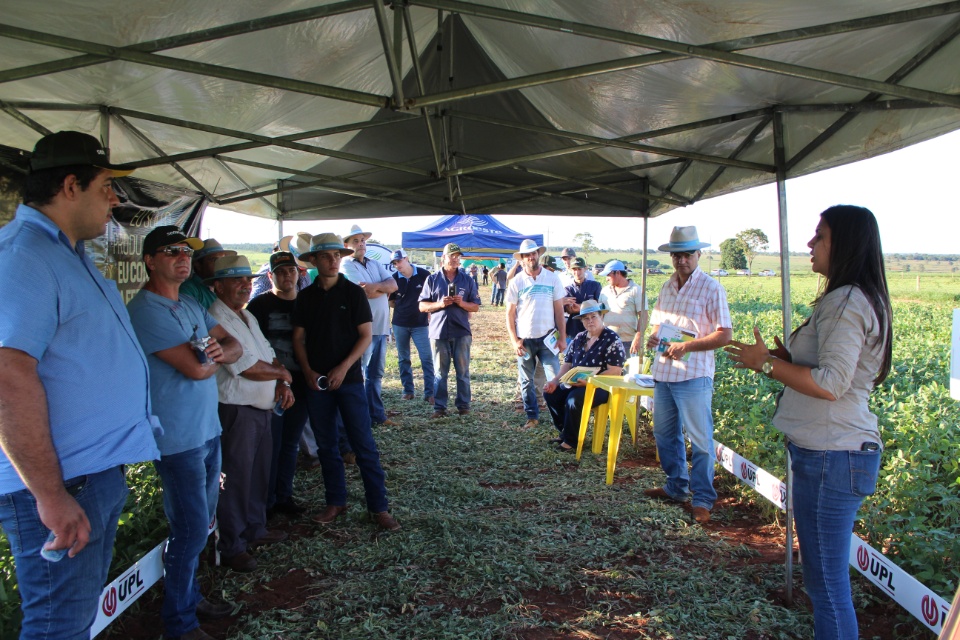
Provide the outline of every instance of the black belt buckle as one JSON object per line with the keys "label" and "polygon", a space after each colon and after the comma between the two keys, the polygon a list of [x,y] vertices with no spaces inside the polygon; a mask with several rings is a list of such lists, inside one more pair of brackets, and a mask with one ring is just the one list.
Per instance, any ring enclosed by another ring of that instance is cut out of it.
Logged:
{"label": "black belt buckle", "polygon": [[872,442],[864,442],[861,447],[860,451],[879,451],[880,447],[878,443]]}

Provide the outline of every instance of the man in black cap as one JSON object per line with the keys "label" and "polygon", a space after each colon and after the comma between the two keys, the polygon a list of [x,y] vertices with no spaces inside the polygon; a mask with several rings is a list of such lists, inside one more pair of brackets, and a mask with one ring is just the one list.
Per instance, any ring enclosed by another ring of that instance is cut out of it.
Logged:
{"label": "man in black cap", "polygon": [[116,286],[102,277],[85,251],[84,241],[103,235],[118,199],[112,187],[113,178],[131,173],[112,164],[96,137],[69,131],[44,136],[36,145],[24,185],[24,202],[0,235],[0,368],[0,518],[14,558],[23,613],[22,638],[88,638],[111,561],[117,523],[128,493],[122,465],[154,459],[159,456],[152,432],[160,426],[151,415],[147,364]]}
{"label": "man in black cap", "polygon": [[261,330],[273,348],[279,362],[291,372],[292,378],[291,386],[295,400],[293,404],[280,415],[274,415],[272,419],[273,451],[267,505],[268,516],[275,512],[298,515],[306,510],[293,499],[293,481],[296,467],[299,442],[307,419],[306,385],[293,351],[293,324],[292,320],[297,298],[300,270],[293,253],[280,251],[270,255],[268,275],[273,288],[252,299],[246,308],[257,320]]}
{"label": "man in black cap", "polygon": [[[147,358],[150,371],[152,405],[164,428],[163,434],[156,438],[160,454],[154,462],[163,490],[163,504],[170,531],[164,555],[164,598],[161,614],[167,638],[209,638],[199,626],[199,618],[214,619],[228,616],[232,609],[231,605],[210,603],[201,597],[196,576],[199,556],[207,542],[209,524],[213,521],[218,503],[221,468],[221,426],[217,411],[217,387],[215,375],[222,365],[236,361],[241,355],[241,345],[196,300],[179,292],[180,286],[190,276],[192,252],[203,245],[198,238],[187,237],[177,226],[161,226],[150,232],[143,241],[143,259],[150,279],[128,304],[131,321]],[[205,338],[207,343],[201,350],[196,341]]]}

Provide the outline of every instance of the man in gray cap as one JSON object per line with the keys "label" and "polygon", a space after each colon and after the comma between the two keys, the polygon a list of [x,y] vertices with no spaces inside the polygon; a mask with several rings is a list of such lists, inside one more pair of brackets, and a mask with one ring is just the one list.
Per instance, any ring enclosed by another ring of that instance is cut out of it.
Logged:
{"label": "man in gray cap", "polygon": [[365,387],[371,419],[374,425],[394,426],[396,423],[388,418],[382,400],[382,380],[384,373],[386,350],[386,340],[390,332],[390,317],[388,296],[397,290],[397,282],[382,264],[366,257],[366,241],[372,236],[372,232],[365,232],[357,225],[353,225],[349,234],[343,238],[344,246],[353,250],[352,256],[343,256],[340,266],[340,271],[349,280],[362,288],[367,298],[373,315],[371,344],[363,354],[362,363]]}
{"label": "man in gray cap", "polygon": [[218,241],[213,238],[209,238],[203,242],[203,246],[193,254],[193,275],[180,286],[180,294],[192,297],[198,301],[205,309],[209,309],[216,299],[211,287],[206,282],[213,274],[214,264],[218,258],[228,256],[237,256],[237,251],[224,249]]}
{"label": "man in gray cap", "polygon": [[[675,272],[662,287],[651,318],[651,333],[645,347],[658,351],[651,370],[656,383],[654,398],[654,433],[661,465],[667,477],[664,486],[643,491],[649,497],[679,502],[686,501],[691,491],[694,519],[701,524],[710,521],[710,513],[717,496],[713,486],[715,455],[713,445],[712,399],[715,362],[713,351],[728,344],[732,337],[732,326],[725,291],[718,281],[698,268],[700,249],[710,244],[700,242],[695,227],[674,227],[669,243],[660,246],[657,251],[670,252]],[[692,443],[692,469],[688,475],[684,431]]]}
{"label": "man in gray cap", "polygon": [[[575,278],[573,273],[574,263],[577,258],[577,252],[571,247],[567,247],[562,250],[560,256],[565,266],[564,270],[557,274],[560,276],[562,284],[566,287],[572,284]],[[595,279],[593,272],[586,268],[583,275],[586,281],[594,281]]]}

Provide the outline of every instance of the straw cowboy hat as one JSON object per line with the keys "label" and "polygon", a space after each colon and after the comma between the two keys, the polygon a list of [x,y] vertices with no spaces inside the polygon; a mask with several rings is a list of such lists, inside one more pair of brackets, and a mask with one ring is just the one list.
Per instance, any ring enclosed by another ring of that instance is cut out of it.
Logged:
{"label": "straw cowboy hat", "polygon": [[343,240],[345,244],[351,237],[358,235],[363,235],[365,240],[367,240],[372,237],[373,233],[363,231],[359,225],[353,224],[350,230],[350,233],[344,236]]}
{"label": "straw cowboy hat", "polygon": [[340,237],[332,233],[322,233],[311,237],[307,250],[301,253],[300,257],[305,260],[310,258],[320,251],[333,250],[339,251],[342,256],[350,255],[354,253],[353,249],[345,247]]}
{"label": "straw cowboy hat", "polygon": [[519,250],[513,254],[514,258],[519,260],[522,254],[537,252],[538,256],[542,256],[547,249],[543,246],[539,246],[533,239],[525,239],[521,244]]}
{"label": "straw cowboy hat", "polygon": [[687,226],[685,227],[675,227],[671,233],[669,243],[660,246],[657,250],[663,252],[675,253],[684,252],[691,252],[702,248],[709,247],[709,243],[700,242],[698,236],[697,231],[695,226]]}
{"label": "straw cowboy hat", "polygon": [[213,238],[209,238],[203,241],[203,247],[195,252],[193,256],[193,260],[200,260],[211,254],[218,253],[223,254],[223,256],[236,256],[238,252],[224,249],[220,242]]}
{"label": "straw cowboy hat", "polygon": [[297,264],[301,267],[307,269],[312,268],[311,264],[301,259],[302,252],[308,251],[312,237],[310,233],[300,232],[295,236],[291,235],[285,236],[279,241],[279,251],[292,253],[297,260]]}
{"label": "straw cowboy hat", "polygon": [[255,276],[246,257],[241,255],[234,255],[232,256],[224,256],[217,258],[214,264],[214,272],[213,276],[204,280],[204,284],[212,284],[215,280],[230,278],[238,278],[242,277],[251,278]]}

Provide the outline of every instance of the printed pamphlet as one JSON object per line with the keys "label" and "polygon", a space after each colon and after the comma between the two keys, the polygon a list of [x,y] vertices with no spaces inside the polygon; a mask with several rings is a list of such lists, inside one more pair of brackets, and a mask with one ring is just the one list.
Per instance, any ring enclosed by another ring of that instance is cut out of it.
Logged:
{"label": "printed pamphlet", "polygon": [[[697,337],[694,332],[674,326],[668,323],[662,323],[659,327],[658,335],[659,343],[655,350],[660,354],[658,362],[663,363],[667,363],[667,358],[663,355],[670,343],[675,342],[688,342],[693,340]],[[688,361],[690,357],[690,353],[688,352],[679,360],[684,362]]]}
{"label": "printed pamphlet", "polygon": [[558,380],[560,384],[568,385],[586,381],[586,380],[599,372],[600,367],[590,367],[578,366],[570,369]]}

